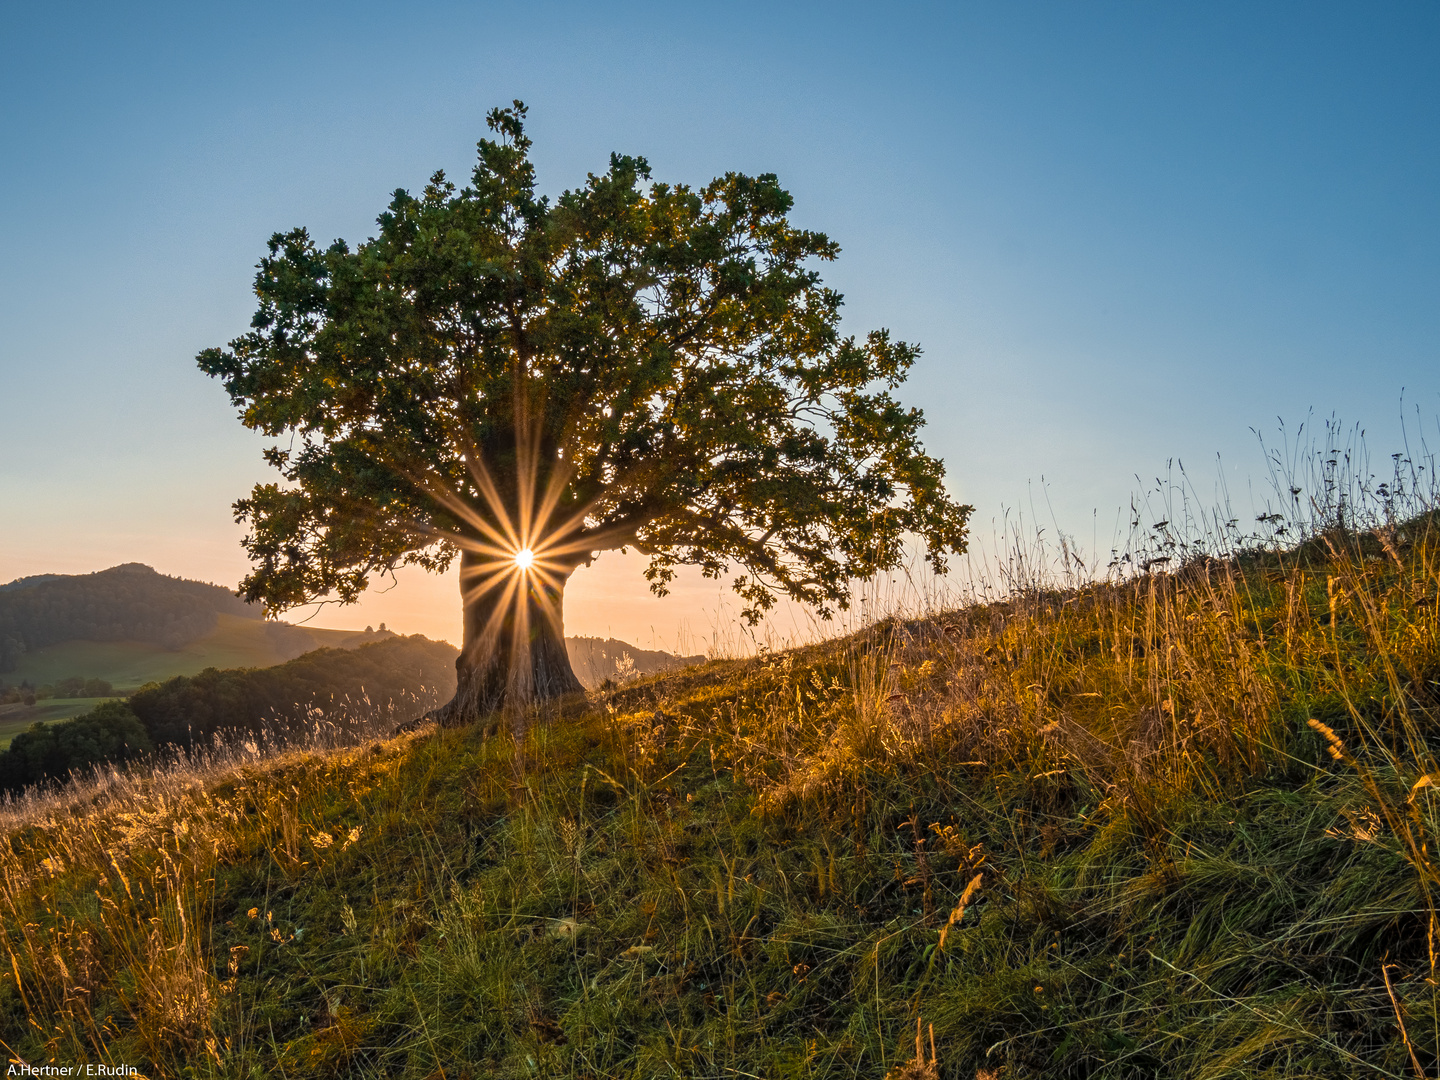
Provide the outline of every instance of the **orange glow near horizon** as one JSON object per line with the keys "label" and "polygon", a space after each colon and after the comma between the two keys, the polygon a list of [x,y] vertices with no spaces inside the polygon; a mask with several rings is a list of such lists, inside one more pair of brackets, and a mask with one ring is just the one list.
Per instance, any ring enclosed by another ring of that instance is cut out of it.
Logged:
{"label": "orange glow near horizon", "polygon": [[[489,617],[469,644],[476,649],[494,641],[508,612],[516,615],[511,628],[516,646],[529,638],[531,617],[538,616],[569,635],[617,638],[643,648],[656,648],[687,655],[716,647],[742,655],[756,646],[753,633],[741,627],[727,589],[704,577],[699,567],[685,567],[665,599],[654,596],[644,575],[649,558],[600,530],[583,536],[590,505],[562,507],[570,461],[557,462],[542,482],[536,464],[539,455],[531,440],[520,440],[513,498],[504,499],[478,447],[468,445],[464,458],[473,487],[465,495],[434,474],[409,477],[460,523],[463,530],[431,532],[466,556],[458,570],[462,605],[493,595]],[[423,624],[447,626],[442,635],[463,648],[459,606],[454,606],[455,577],[432,578],[412,568],[401,572],[428,601]],[[783,597],[777,610],[764,633],[766,640],[809,640],[815,638],[814,614]],[[578,590],[563,602],[570,617],[562,622],[561,601],[574,570],[581,570]],[[523,668],[528,661],[528,648],[514,648],[511,662]],[[396,612],[390,622],[414,625],[410,612]],[[378,610],[383,602],[372,594],[363,605]],[[525,685],[529,672],[514,670],[517,685]],[[593,566],[603,552],[603,569]]]}
{"label": "orange glow near horizon", "polygon": [[[412,477],[435,501],[461,523],[461,531],[434,531],[431,535],[461,551],[460,590],[465,607],[485,599],[489,612],[482,626],[469,626],[462,650],[478,654],[496,646],[508,618],[511,638],[509,684],[515,703],[530,699],[535,680],[531,665],[531,611],[559,637],[563,632],[561,601],[565,584],[577,564],[605,545],[599,535],[584,533],[589,506],[561,508],[569,474],[568,460],[548,470],[543,486],[539,478],[537,435],[519,437],[513,500],[503,497],[477,446],[466,446],[465,460],[477,499],[464,496],[443,479],[432,475]],[[527,425],[521,415],[516,426],[523,431]]]}

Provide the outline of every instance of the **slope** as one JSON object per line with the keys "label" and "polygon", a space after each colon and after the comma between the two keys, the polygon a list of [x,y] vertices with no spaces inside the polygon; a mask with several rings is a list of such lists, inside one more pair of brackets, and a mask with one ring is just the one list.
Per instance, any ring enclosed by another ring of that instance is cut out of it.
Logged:
{"label": "slope", "polygon": [[423,732],[343,750],[209,761],[12,808],[0,862],[0,908],[12,971],[0,974],[0,1016],[17,1055],[32,1063],[127,1062],[164,1076],[777,1077],[1236,1078],[1430,1075],[1440,1059],[1433,934],[1440,880],[1426,853],[1440,841],[1440,628],[1440,523],[1430,516],[1382,532],[1326,534],[1299,549],[1189,560],[1182,569],[1071,589],[1035,589],[934,619],[883,623],[847,639],[747,662],[718,662],[625,687],[570,715],[537,716],[521,743],[471,730]]}

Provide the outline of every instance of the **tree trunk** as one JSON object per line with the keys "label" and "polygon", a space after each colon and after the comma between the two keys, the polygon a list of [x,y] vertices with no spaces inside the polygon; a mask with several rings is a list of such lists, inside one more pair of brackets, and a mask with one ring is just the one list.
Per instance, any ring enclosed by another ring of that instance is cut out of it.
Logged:
{"label": "tree trunk", "polygon": [[464,614],[463,644],[457,662],[457,688],[453,699],[430,715],[443,726],[457,726],[481,720],[504,709],[518,730],[526,706],[585,691],[573,672],[563,637],[563,589],[573,569],[522,572],[469,552],[462,552],[460,582]]}

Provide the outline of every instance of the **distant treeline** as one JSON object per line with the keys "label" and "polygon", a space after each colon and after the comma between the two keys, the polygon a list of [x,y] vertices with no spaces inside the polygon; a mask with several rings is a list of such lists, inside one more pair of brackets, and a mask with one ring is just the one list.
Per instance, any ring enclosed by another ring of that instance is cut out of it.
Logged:
{"label": "distant treeline", "polygon": [[679,656],[662,651],[641,649],[619,640],[588,637],[568,637],[566,641],[568,656],[576,676],[585,687],[596,688],[608,679],[614,682],[624,682],[630,678],[650,675],[704,662],[705,657],[700,655]]}
{"label": "distant treeline", "polygon": [[417,636],[398,636],[350,650],[329,648],[312,651],[284,664],[262,669],[208,669],[192,677],[179,676],[141,689],[129,699],[129,705],[157,745],[208,743],[216,732],[253,730],[262,725],[285,728],[308,722],[316,710],[324,716],[394,714],[395,723],[410,719],[448,700],[455,691],[457,650],[449,644]]}
{"label": "distant treeline", "polygon": [[109,701],[80,717],[51,724],[37,723],[14,737],[8,750],[0,751],[0,788],[11,790],[67,776],[72,771],[105,763],[132,760],[169,747],[188,748],[209,743],[217,734],[236,735],[252,732],[284,733],[324,720],[342,723],[377,721],[396,724],[419,716],[452,697],[456,683],[454,646],[417,636],[391,638],[352,649],[320,649],[273,668],[206,670],[193,677],[182,676],[142,688],[127,701]]}
{"label": "distant treeline", "polygon": [[34,705],[37,699],[52,698],[106,698],[113,694],[113,685],[105,679],[73,676],[36,687],[27,681],[23,681],[17,686],[11,686],[0,678],[0,705],[17,704]]}
{"label": "distant treeline", "polygon": [[130,563],[88,575],[47,575],[21,579],[0,587],[0,671],[13,670],[21,653],[72,640],[148,642],[176,649],[212,631],[219,612],[260,619],[261,612],[223,588],[206,583],[165,576],[142,564]]}

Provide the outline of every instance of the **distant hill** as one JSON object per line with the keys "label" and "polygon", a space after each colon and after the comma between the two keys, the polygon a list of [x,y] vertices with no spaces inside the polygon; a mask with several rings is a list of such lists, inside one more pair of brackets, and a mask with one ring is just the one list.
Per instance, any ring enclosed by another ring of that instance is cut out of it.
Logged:
{"label": "distant hill", "polygon": [[126,701],[105,701],[74,718],[55,723],[36,723],[16,732],[7,749],[0,751],[0,789],[14,790],[102,762],[127,760],[169,747],[205,745],[214,735],[305,730],[322,721],[345,727],[390,727],[421,715],[452,697],[456,683],[454,662],[458,651],[448,643],[388,634],[387,638],[352,649],[321,648],[283,664],[265,668],[206,669],[193,676],[179,676],[143,687]]}
{"label": "distant hill", "polygon": [[[266,668],[285,663],[318,648],[352,649],[396,636],[390,631],[331,630],[262,619],[259,608],[245,603],[221,586],[164,575],[143,564],[131,563],[86,575],[35,575],[0,585],[0,746],[35,721],[52,722],[79,715],[95,707],[95,699],[63,698],[48,690],[74,678],[109,682],[115,695],[127,696],[147,684],[184,676],[196,676],[207,669]],[[677,656],[611,639],[568,637],[567,647],[576,676],[586,688],[703,662],[704,656]]]}
{"label": "distant hill", "polygon": [[416,717],[452,698],[456,684],[455,660],[459,652],[447,642],[434,642],[420,635],[392,637],[353,649],[316,649],[284,664],[262,669],[206,670],[193,677],[178,677],[142,688],[127,702],[156,746],[206,741],[216,732],[254,730],[268,724],[286,728],[305,724],[317,716],[367,721],[379,718],[390,726]]}
{"label": "distant hill", "polygon": [[[124,701],[77,702],[74,718],[58,716],[45,702],[0,719],[0,735],[13,736],[7,749],[0,749],[0,789],[13,790],[105,761],[122,761],[172,746],[204,745],[215,734],[305,728],[317,720],[386,727],[418,717],[454,695],[456,649],[448,643],[387,633],[381,640],[362,641],[375,635],[357,634],[358,648],[317,648],[287,662],[267,667],[215,667],[146,684]],[[614,639],[578,638],[566,640],[577,676],[588,686],[671,670],[704,660],[641,649]],[[224,614],[218,619],[232,631],[265,625]],[[73,644],[48,646],[42,653],[74,648]],[[35,711],[49,707],[48,724]]]}
{"label": "distant hill", "polygon": [[163,575],[143,564],[129,563],[87,575],[39,575],[0,585],[0,672],[14,670],[23,654],[67,641],[80,640],[96,642],[132,641],[177,649],[212,632],[221,613],[260,621],[262,612],[220,586]]}
{"label": "distant hill", "polygon": [[0,586],[0,593],[10,590],[16,590],[35,586],[44,582],[56,580],[62,575],[35,575],[18,579]]}
{"label": "distant hill", "polygon": [[607,678],[618,682],[628,678],[655,674],[705,662],[704,655],[679,656],[662,651],[642,649],[619,640],[588,637],[571,637],[566,639],[567,650],[575,675],[584,686],[590,689],[597,687]]}
{"label": "distant hill", "polygon": [[304,627],[219,613],[210,632],[175,649],[144,641],[99,641],[76,639],[21,653],[10,670],[0,674],[0,684],[41,686],[74,676],[102,678],[112,683],[117,693],[125,694],[149,682],[160,681],[178,675],[192,675],[209,667],[266,667],[283,663],[318,647],[349,648],[394,636],[390,631],[354,631]]}
{"label": "distant hill", "polygon": [[389,632],[327,630],[262,619],[260,607],[246,603],[221,586],[164,575],[143,564],[131,563],[86,575],[34,575],[0,585],[0,686],[27,683],[34,688],[75,676],[106,679],[121,693],[158,679],[195,674],[208,667],[269,667],[322,647],[351,648],[390,636]]}

